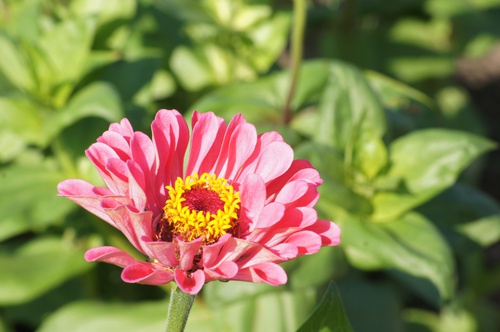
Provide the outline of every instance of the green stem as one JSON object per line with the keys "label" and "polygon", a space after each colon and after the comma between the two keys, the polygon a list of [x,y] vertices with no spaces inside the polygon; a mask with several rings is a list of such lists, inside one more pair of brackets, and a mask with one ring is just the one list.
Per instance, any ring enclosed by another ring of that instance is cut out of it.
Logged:
{"label": "green stem", "polygon": [[183,332],[186,325],[190,310],[193,304],[196,295],[193,295],[185,293],[178,287],[173,287],[171,293],[168,312],[167,319],[166,332]]}
{"label": "green stem", "polygon": [[306,21],[306,0],[294,0],[294,13],[291,43],[291,79],[287,97],[283,111],[283,120],[285,124],[289,123],[292,117],[291,110],[291,104],[295,91],[299,75],[299,73],[303,55],[303,39]]}

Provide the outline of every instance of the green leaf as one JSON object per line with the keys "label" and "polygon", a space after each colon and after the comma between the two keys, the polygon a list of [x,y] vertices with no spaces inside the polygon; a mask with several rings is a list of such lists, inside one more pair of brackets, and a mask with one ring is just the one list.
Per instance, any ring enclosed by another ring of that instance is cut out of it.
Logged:
{"label": "green leaf", "polygon": [[119,121],[123,116],[120,98],[113,86],[107,83],[101,82],[94,82],[81,90],[70,100],[66,108],[52,115],[52,118],[47,121],[46,134],[47,138],[53,138],[59,134],[63,129],[75,123],[81,119],[92,116],[101,118],[111,122]]}
{"label": "green leaf", "polygon": [[448,245],[434,225],[421,215],[414,213],[405,214],[400,220],[394,222],[379,224],[353,219],[337,220],[343,230],[342,241],[349,261],[356,267],[367,270],[386,269],[396,269],[414,276],[429,279],[438,290],[442,299],[449,299],[454,291],[454,264],[450,249]]}
{"label": "green leaf", "polygon": [[106,303],[90,301],[82,301],[70,304],[62,308],[51,315],[44,321],[38,331],[41,332],[55,332],[72,331],[76,332],[95,331],[116,331],[131,332],[164,331],[167,313],[168,303],[164,301],[158,302],[147,302],[135,304],[113,303]]}
{"label": "green leaf", "polygon": [[500,240],[500,207],[497,201],[475,188],[458,183],[453,186],[432,200],[421,206],[418,210],[440,227],[456,231],[466,236],[470,239],[484,247],[488,247]]}
{"label": "green leaf", "polygon": [[68,19],[56,25],[41,37],[39,41],[40,49],[50,68],[50,77],[38,77],[45,84],[49,84],[55,87],[59,84],[69,82],[74,82],[79,79],[90,51],[94,32],[94,25],[93,21],[87,18],[79,18],[77,19]]}
{"label": "green leaf", "polygon": [[74,247],[68,243],[63,242],[59,239],[48,237],[41,237],[43,238],[34,239],[12,252],[6,248],[0,248],[0,264],[2,268],[0,275],[0,304],[5,305],[19,304],[30,300],[36,297],[68,279],[83,272],[91,266],[83,260],[83,250]]}
{"label": "green leaf", "polygon": [[382,137],[386,129],[386,124],[385,115],[377,97],[362,74],[355,68],[342,62],[332,62],[329,67],[329,75],[327,84],[323,90],[319,106],[319,113],[316,134],[314,137],[314,141],[336,147],[342,151],[347,150],[348,156],[353,148],[362,132],[370,130],[378,137]]}
{"label": "green leaf", "polygon": [[44,122],[44,110],[27,98],[19,97],[14,97],[10,98],[6,97],[0,97],[0,131],[11,138],[9,139],[17,138],[21,143],[28,144],[32,144],[43,147],[46,142],[43,132]]}
{"label": "green leaf", "polygon": [[353,153],[353,167],[362,172],[368,181],[374,179],[384,168],[387,164],[388,160],[388,153],[385,145],[381,138],[370,128],[361,132],[354,146]]}
{"label": "green leaf", "polygon": [[31,90],[34,86],[33,78],[29,70],[28,62],[24,54],[19,47],[19,40],[15,41],[4,33],[0,31],[0,48],[2,51],[2,61],[0,61],[0,70],[7,79],[14,85],[22,90]]}
{"label": "green leaf", "polygon": [[316,331],[329,332],[347,332],[352,330],[344,310],[338,290],[333,282],[330,282],[324,296],[319,305],[308,319],[297,331],[300,332]]}
{"label": "green leaf", "polygon": [[217,282],[204,285],[204,297],[209,304],[213,315],[212,328],[206,331],[239,331],[244,332],[273,331],[287,331],[294,330],[305,320],[315,304],[316,294],[313,288],[305,288],[290,290],[286,290],[284,286],[276,287],[263,284],[236,282],[223,283]]}
{"label": "green leaf", "polygon": [[12,166],[8,168],[0,169],[0,176],[2,180],[2,186],[0,186],[0,241],[28,230],[39,230],[58,221],[63,216],[72,208],[72,203],[59,197],[58,198],[56,188],[58,183],[64,179],[62,174],[43,164],[42,165],[22,166]]}
{"label": "green leaf", "polygon": [[372,202],[375,209],[373,219],[377,221],[387,221],[395,219],[400,215],[430,199],[452,185],[464,168],[482,154],[494,148],[494,143],[484,138],[468,133],[443,129],[428,129],[411,133],[400,138],[393,142],[390,149],[391,168],[388,173],[389,178],[402,180],[403,187],[396,191],[380,191],[374,197]]}

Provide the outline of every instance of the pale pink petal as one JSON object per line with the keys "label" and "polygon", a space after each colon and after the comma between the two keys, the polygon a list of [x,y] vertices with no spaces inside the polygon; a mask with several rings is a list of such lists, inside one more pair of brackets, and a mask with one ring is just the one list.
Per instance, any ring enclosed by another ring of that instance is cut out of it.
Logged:
{"label": "pale pink petal", "polygon": [[321,236],[322,244],[324,246],[335,246],[340,244],[340,239],[341,231],[340,227],[336,224],[328,220],[318,220],[317,222],[310,226],[305,229],[309,230]]}
{"label": "pale pink petal", "polygon": [[179,260],[177,259],[175,254],[177,245],[172,242],[156,241],[152,242],[145,239],[145,244],[148,248],[151,253],[151,257],[154,257],[162,266],[169,267],[174,267],[179,264]]}
{"label": "pale pink petal", "polygon": [[194,261],[197,254],[201,255],[202,238],[200,238],[190,242],[185,242],[178,239],[177,242],[179,250],[179,254],[180,258],[179,261],[179,265],[180,269],[187,271],[192,269],[194,266]]}
{"label": "pale pink petal", "polygon": [[180,289],[184,292],[193,295],[198,293],[201,289],[205,282],[205,275],[203,270],[198,270],[192,273],[184,271],[180,269],[175,269],[174,274],[175,280]]}
{"label": "pale pink petal", "polygon": [[139,251],[148,256],[151,256],[149,251],[146,245],[144,245],[144,239],[152,240],[152,213],[149,211],[138,213],[131,211],[129,207],[125,206],[119,206],[112,209],[106,209],[106,212],[109,218],[115,221],[116,226]]}
{"label": "pale pink petal", "polygon": [[240,226],[240,233],[244,236],[247,232],[251,232],[255,227],[265,203],[266,195],[265,185],[263,179],[259,175],[251,174],[244,178],[240,187],[241,209],[240,211],[242,223]]}
{"label": "pale pink petal", "polygon": [[66,180],[58,184],[58,189],[59,195],[64,196],[76,203],[103,220],[114,226],[116,226],[114,221],[106,214],[101,204],[104,198],[112,198],[122,204],[126,204],[129,203],[129,199],[125,197],[115,197],[113,193],[106,188],[95,187],[84,180],[79,180],[69,179],[71,180]]}
{"label": "pale pink petal", "polygon": [[307,255],[312,254],[318,252],[322,245],[322,241],[321,236],[314,232],[310,231],[301,231],[292,234],[286,239],[284,243],[288,244],[292,244],[297,247],[298,251],[298,255]]}
{"label": "pale pink petal", "polygon": [[248,174],[253,173],[259,174],[263,178],[266,183],[273,180],[284,173],[290,166],[293,160],[293,151],[289,145],[284,142],[278,141],[274,141],[265,146],[263,146],[255,150],[259,152],[253,161],[251,156],[249,159],[250,163],[244,164],[240,177],[244,177]]}
{"label": "pale pink petal", "polygon": [[146,180],[143,172],[139,165],[132,160],[127,161],[127,166],[129,174],[128,178],[129,196],[135,207],[140,211],[145,211],[146,207],[154,213],[159,211],[159,209],[152,209],[151,206],[153,204],[148,204],[147,205],[148,201],[145,190],[146,186]]}
{"label": "pale pink petal", "polygon": [[299,254],[299,250],[297,246],[295,244],[291,243],[281,243],[271,248],[270,249],[283,260],[289,260],[295,258]]}
{"label": "pale pink petal", "polygon": [[130,159],[130,148],[128,140],[120,134],[116,132],[110,131],[106,131],[102,136],[97,139],[97,141],[106,145],[112,148],[116,154],[120,159],[125,161]]}
{"label": "pale pink petal", "polygon": [[[253,125],[246,123],[242,123],[237,126],[233,133],[227,133],[226,132],[227,146],[223,146],[221,149],[221,155],[219,156],[217,165],[214,172],[220,176],[229,179],[234,179],[241,170],[243,165],[253,152],[255,148],[257,140],[257,131]],[[227,137],[230,134],[229,139]]]}
{"label": "pale pink petal", "polygon": [[156,206],[163,206],[166,199],[165,185],[171,185],[179,177],[183,177],[184,158],[189,139],[189,130],[185,121],[181,114],[175,110],[160,110],[151,125],[153,140],[156,152],[156,160],[154,169],[149,180],[154,197]]}
{"label": "pale pink petal", "polygon": [[243,270],[240,270],[234,278],[237,280],[245,281],[258,282],[265,282],[271,285],[276,286],[280,285],[285,284],[287,280],[287,276],[285,272],[282,267],[274,263],[268,262],[257,264]]}
{"label": "pale pink petal", "polygon": [[188,163],[185,174],[190,175],[194,172],[201,174],[204,172],[209,172],[214,166],[218,156],[226,128],[226,126],[222,119],[218,118],[212,113],[205,113],[200,116],[193,128],[191,147]]}
{"label": "pale pink petal", "polygon": [[117,153],[109,146],[99,142],[92,144],[86,151],[86,156],[93,162],[99,174],[108,188],[116,194],[120,194],[123,192],[120,188],[120,184],[115,184],[108,168],[108,163],[110,159],[114,159],[121,160]]}
{"label": "pale pink petal", "polygon": [[160,285],[168,283],[173,280],[173,275],[172,271],[159,269],[152,264],[143,262],[139,262],[135,264],[125,267],[121,275],[122,280],[129,283],[136,283],[152,285]]}
{"label": "pale pink petal", "polygon": [[224,234],[218,241],[212,244],[203,246],[202,248],[203,250],[202,262],[203,266],[209,268],[215,266],[220,263],[220,260],[229,252],[233,252],[237,245],[237,244],[233,237],[228,233]]}
{"label": "pale pink petal", "polygon": [[96,261],[110,263],[118,266],[123,267],[137,263],[137,261],[130,255],[126,252],[114,247],[110,246],[100,246],[102,247],[97,247],[87,250],[84,256],[85,260],[89,262],[94,262]]}
{"label": "pale pink petal", "polygon": [[229,261],[227,262],[222,262],[216,266],[211,268],[205,268],[204,270],[207,275],[213,280],[228,280],[232,278],[236,275],[239,270],[238,266],[235,262],[231,262]]}
{"label": "pale pink petal", "polygon": [[313,168],[309,162],[305,160],[300,159],[298,160],[294,160],[287,171],[283,174],[269,183],[267,186],[268,195],[270,196],[277,193],[284,187],[286,183],[300,179],[307,181],[317,186],[319,186],[322,182],[318,172]]}
{"label": "pale pink petal", "polygon": [[115,132],[120,134],[121,136],[126,137],[131,137],[133,133],[133,129],[128,119],[125,118],[120,121],[120,123],[112,123],[109,127],[109,131]]}

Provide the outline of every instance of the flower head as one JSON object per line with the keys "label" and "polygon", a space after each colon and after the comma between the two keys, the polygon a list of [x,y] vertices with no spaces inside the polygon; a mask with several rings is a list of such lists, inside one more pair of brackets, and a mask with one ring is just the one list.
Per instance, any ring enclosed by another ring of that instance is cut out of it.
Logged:
{"label": "flower head", "polygon": [[237,115],[228,124],[212,113],[193,113],[191,131],[180,113],[174,110],[160,110],[152,124],[152,140],[145,133],[134,131],[127,119],[110,125],[109,129],[85,152],[95,166],[107,187],[97,187],[83,180],[69,179],[58,185],[59,194],[75,202],[121,231],[138,251],[149,259],[139,262],[126,252],[111,246],[92,248],[85,253],[86,261],[99,261],[114,264],[123,268],[121,276],[125,282],[159,285],[175,281],[185,293],[197,294],[205,283],[215,280],[239,280],[279,285],[287,282],[286,272],[277,264],[303,255],[315,253],[323,246],[337,245],[340,241],[340,229],[331,221],[318,219],[313,207],[319,196],[316,188],[322,183],[318,173],[306,160],[294,160],[291,148],[276,131],[258,135],[254,126],[246,122],[243,116]]}

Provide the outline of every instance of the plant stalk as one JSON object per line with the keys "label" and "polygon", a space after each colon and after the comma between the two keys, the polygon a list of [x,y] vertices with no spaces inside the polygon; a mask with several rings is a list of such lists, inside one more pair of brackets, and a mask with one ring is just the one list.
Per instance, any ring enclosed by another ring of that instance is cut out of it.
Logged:
{"label": "plant stalk", "polygon": [[307,9],[306,0],[294,0],[294,6],[293,23],[291,41],[291,77],[290,84],[283,112],[283,121],[286,125],[291,121],[292,117],[291,104],[295,91],[299,75],[303,54],[303,41],[306,22],[306,15]]}
{"label": "plant stalk", "polygon": [[177,286],[174,286],[172,289],[170,298],[168,311],[166,328],[166,332],[180,332],[184,331],[191,308],[195,299],[196,295],[193,295],[185,293]]}

